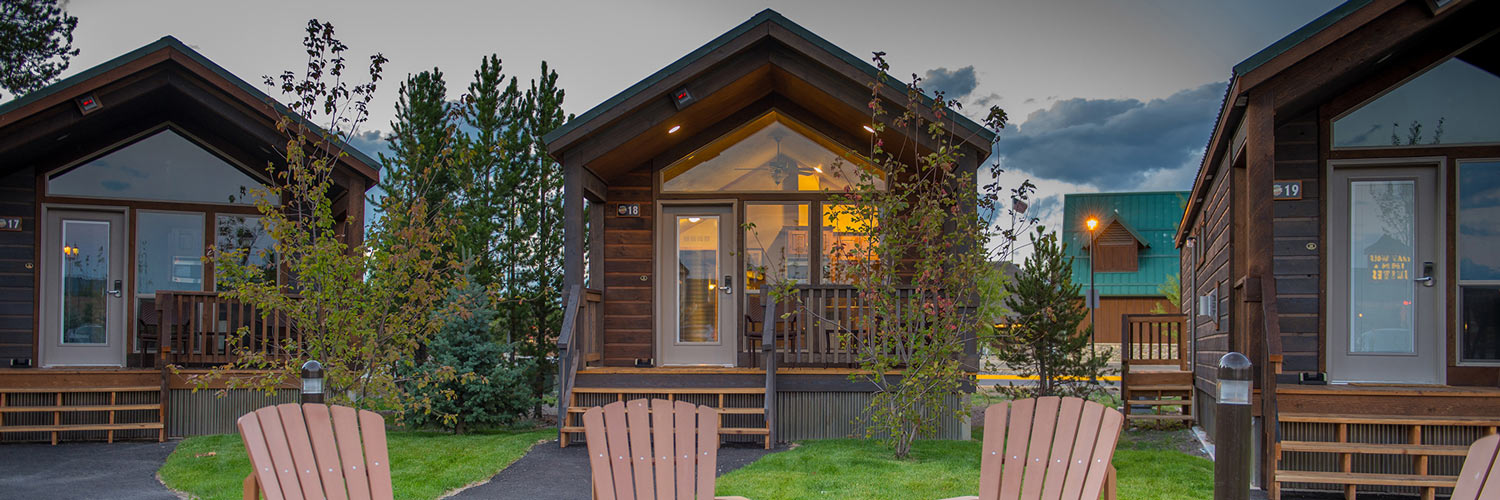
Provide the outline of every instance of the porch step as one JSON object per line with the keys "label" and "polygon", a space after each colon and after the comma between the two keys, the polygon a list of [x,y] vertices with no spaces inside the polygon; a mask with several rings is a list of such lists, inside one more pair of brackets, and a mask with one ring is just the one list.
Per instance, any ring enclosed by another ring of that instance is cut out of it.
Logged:
{"label": "porch step", "polygon": [[[1137,385],[1127,384],[1123,386],[1122,403],[1126,410],[1125,415],[1127,423],[1151,421],[1156,422],[1182,422],[1190,424],[1195,419],[1192,413],[1194,395],[1193,386],[1189,383],[1182,384],[1149,384]],[[1143,407],[1150,413],[1141,413],[1131,411],[1131,407]]]}
{"label": "porch step", "polygon": [[[763,402],[766,392],[764,387],[671,388],[653,387],[574,387],[563,414],[564,419],[559,445],[565,447],[570,443],[570,435],[584,433],[581,415],[596,405],[580,403],[579,395],[614,395],[613,401],[624,401],[646,397],[664,398],[675,401],[686,396],[699,396],[697,400],[701,402],[704,397],[714,398],[717,402],[707,405],[719,410],[721,421],[720,436],[737,435],[764,436],[764,444],[768,450],[771,444],[769,428],[765,423],[765,410],[764,406],[732,406],[733,401],[726,396],[760,395]],[[743,426],[744,417],[760,416],[749,419],[761,421],[761,426]],[[722,425],[726,417],[741,417],[734,427]]]}
{"label": "porch step", "polygon": [[107,386],[103,387],[32,387],[10,388],[0,388],[0,393],[25,394],[48,393],[110,393],[133,392],[157,392],[161,390],[161,386]]}
{"label": "porch step", "polygon": [[[1433,499],[1438,489],[1455,486],[1458,478],[1432,470],[1430,457],[1465,457],[1469,445],[1453,442],[1452,432],[1432,433],[1431,428],[1477,428],[1482,435],[1495,434],[1500,426],[1500,417],[1393,415],[1359,415],[1328,413],[1304,413],[1288,412],[1279,414],[1277,418],[1280,423],[1323,424],[1326,434],[1317,436],[1314,427],[1297,431],[1300,439],[1281,441],[1276,447],[1272,496],[1276,499],[1285,483],[1307,483],[1342,485],[1345,499],[1354,500],[1360,486],[1410,487],[1420,489],[1422,499]],[[1392,472],[1387,470],[1355,470],[1355,456],[1410,456],[1409,467]],[[1303,468],[1315,468],[1305,455],[1291,457],[1299,462],[1288,463],[1287,453],[1309,453],[1335,460],[1341,471],[1299,470]],[[1357,441],[1370,427],[1353,428],[1349,426],[1379,426],[1381,436],[1405,436],[1405,442],[1389,443],[1370,443]],[[1422,441],[1435,436],[1450,436],[1444,444],[1431,444]],[[1400,428],[1392,434],[1390,427]],[[1309,441],[1308,432],[1314,432]]]}
{"label": "porch step", "polygon": [[[0,413],[56,412],[106,411],[151,410],[160,410],[160,404],[125,404],[123,405],[78,405],[70,406],[66,405],[56,406],[28,406],[0,407]],[[0,430],[9,430],[1,426]]]}
{"label": "porch step", "polygon": [[1133,392],[1137,391],[1146,392],[1191,392],[1194,387],[1190,384],[1152,384],[1150,385],[1131,385],[1128,389]]}
{"label": "porch step", "polygon": [[[47,433],[55,446],[60,440],[62,433],[76,431],[105,431],[105,441],[113,443],[117,431],[156,430],[157,441],[165,441],[165,400],[160,399],[161,385],[59,385],[39,387],[0,387],[0,435],[22,433]],[[119,412],[137,412],[141,411],[153,412],[147,415],[137,413],[124,415],[124,419],[145,421],[119,422]],[[141,402],[141,393],[151,393],[153,402]],[[123,399],[121,395],[134,395]]]}

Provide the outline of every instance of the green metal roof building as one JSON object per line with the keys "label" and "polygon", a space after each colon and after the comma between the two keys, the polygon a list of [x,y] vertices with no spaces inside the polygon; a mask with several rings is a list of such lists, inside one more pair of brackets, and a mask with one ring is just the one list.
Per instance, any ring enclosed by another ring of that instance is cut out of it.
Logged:
{"label": "green metal roof building", "polygon": [[[1096,272],[1094,278],[1101,297],[1160,296],[1159,285],[1180,272],[1179,253],[1172,241],[1189,195],[1186,191],[1068,194],[1064,196],[1064,217],[1062,237],[1069,255],[1073,257],[1073,281],[1083,285],[1081,292],[1087,294],[1091,264],[1088,248],[1088,232],[1086,222],[1091,216],[1099,219],[1101,236],[1115,225],[1122,226],[1126,233],[1137,241],[1136,270],[1132,272]],[[1109,262],[1100,258],[1101,263]]]}

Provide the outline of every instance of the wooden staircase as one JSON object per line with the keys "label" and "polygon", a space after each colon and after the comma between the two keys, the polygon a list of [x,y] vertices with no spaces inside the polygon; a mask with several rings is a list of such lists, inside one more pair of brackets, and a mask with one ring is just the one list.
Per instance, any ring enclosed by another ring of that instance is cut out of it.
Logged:
{"label": "wooden staircase", "polygon": [[1195,420],[1192,411],[1194,400],[1193,375],[1189,368],[1186,315],[1160,314],[1123,315],[1121,331],[1121,398],[1127,426],[1151,422],[1182,422],[1188,426]]}
{"label": "wooden staircase", "polygon": [[164,441],[166,436],[165,421],[166,405],[161,386],[137,385],[113,386],[4,387],[0,389],[0,441],[17,434],[27,433],[32,436],[20,436],[20,440],[31,440],[40,435],[50,436],[50,442],[55,445],[66,432],[68,437],[79,436],[95,439],[101,431],[105,441],[113,443],[119,431],[157,431],[153,433],[131,433],[153,435],[159,441]]}
{"label": "wooden staircase", "polygon": [[764,387],[671,388],[616,388],[574,387],[565,408],[560,445],[565,448],[573,438],[580,437],[583,432],[582,414],[590,408],[618,401],[626,401],[643,398],[659,398],[673,401],[682,400],[713,407],[719,410],[721,420],[719,430],[720,436],[761,436],[765,448],[770,449],[769,429],[765,416],[764,398],[766,393]]}
{"label": "wooden staircase", "polygon": [[1451,488],[1458,482],[1457,474],[1470,443],[1482,436],[1495,434],[1500,426],[1500,415],[1482,417],[1468,416],[1359,415],[1320,413],[1282,413],[1278,414],[1283,436],[1275,451],[1275,475],[1270,497],[1278,498],[1282,489],[1303,484],[1323,484],[1340,486],[1347,500],[1354,500],[1360,487],[1388,487],[1378,493],[1404,493],[1389,487],[1404,487],[1409,494],[1413,488],[1425,500],[1435,499],[1441,489]]}

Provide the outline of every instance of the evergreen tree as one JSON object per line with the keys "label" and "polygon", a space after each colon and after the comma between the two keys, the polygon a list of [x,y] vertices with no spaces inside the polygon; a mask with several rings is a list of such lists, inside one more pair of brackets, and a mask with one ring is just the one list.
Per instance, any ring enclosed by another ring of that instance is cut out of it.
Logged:
{"label": "evergreen tree", "polygon": [[509,347],[491,339],[491,327],[497,316],[484,289],[475,284],[451,291],[448,307],[442,309],[443,325],[435,337],[427,344],[427,359],[414,366],[408,377],[411,411],[407,414],[414,425],[437,425],[461,434],[476,428],[512,425],[534,407],[536,398],[530,387],[530,374],[535,371],[535,362],[526,358],[507,360]]}
{"label": "evergreen tree", "polygon": [[381,185],[387,195],[408,200],[422,197],[433,210],[452,215],[457,211],[459,200],[454,199],[464,182],[454,160],[455,150],[456,125],[453,121],[453,105],[446,100],[446,84],[440,70],[435,69],[408,76],[400,88],[395,119],[391,123],[392,132],[386,140],[394,156],[379,155],[385,170]]}
{"label": "evergreen tree", "polygon": [[0,88],[11,93],[13,98],[46,86],[68,68],[71,58],[80,52],[72,47],[72,34],[78,20],[58,6],[58,0],[7,0],[0,3]]}
{"label": "evergreen tree", "polygon": [[1012,386],[1007,390],[1017,397],[1051,396],[1060,395],[1084,397],[1103,390],[1099,380],[1105,374],[1108,358],[1095,355],[1090,345],[1093,330],[1078,328],[1089,312],[1080,297],[1081,286],[1072,282],[1072,257],[1067,256],[1065,245],[1060,243],[1056,233],[1049,233],[1039,226],[1031,237],[1033,252],[1025,261],[1023,271],[1004,286],[1008,294],[1004,302],[1011,313],[1010,327],[999,333],[994,351],[1000,362],[1026,376],[1036,376],[1040,379],[1035,387]]}

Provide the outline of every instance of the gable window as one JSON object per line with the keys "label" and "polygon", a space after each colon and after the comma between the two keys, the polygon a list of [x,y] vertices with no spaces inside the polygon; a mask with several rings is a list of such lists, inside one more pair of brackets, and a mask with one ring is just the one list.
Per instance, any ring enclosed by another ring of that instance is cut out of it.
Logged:
{"label": "gable window", "polygon": [[1485,42],[1466,52],[1439,64],[1333,121],[1332,140],[1334,148],[1377,147],[1381,148],[1500,143],[1500,77],[1496,73],[1497,68],[1483,53],[1495,42]]}
{"label": "gable window", "polygon": [[137,141],[76,166],[51,175],[47,181],[47,194],[54,196],[244,205],[255,204],[249,189],[261,185],[260,181],[170,128],[166,128]]}
{"label": "gable window", "polygon": [[884,173],[822,134],[775,111],[770,111],[730,132],[663,169],[661,191],[686,193],[701,192],[723,192],[756,193],[842,191],[857,184],[862,175],[869,175],[878,188],[884,189]]}
{"label": "gable window", "polygon": [[1458,168],[1458,226],[1457,245],[1459,301],[1460,360],[1470,362],[1500,362],[1500,253],[1494,250],[1500,247],[1500,160],[1460,162]]}

